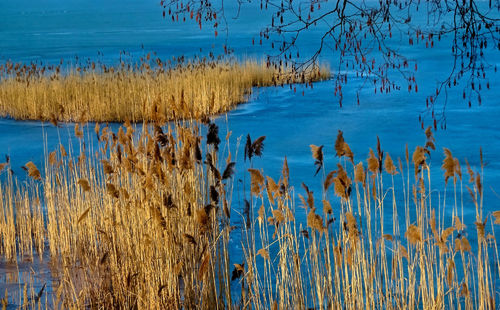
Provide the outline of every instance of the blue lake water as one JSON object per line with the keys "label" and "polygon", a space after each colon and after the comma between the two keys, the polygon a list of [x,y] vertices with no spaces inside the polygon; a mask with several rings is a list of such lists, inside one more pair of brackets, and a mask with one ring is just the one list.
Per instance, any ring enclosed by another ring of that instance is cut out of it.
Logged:
{"label": "blue lake water", "polygon": [[[400,44],[399,50],[420,65],[416,77],[419,82],[419,93],[408,93],[404,83],[401,91],[394,91],[388,94],[375,94],[372,87],[361,89],[359,106],[355,94],[363,81],[350,74],[348,83],[344,88],[344,103],[341,109],[334,94],[332,81],[315,83],[313,89],[298,85],[296,93],[288,87],[255,89],[250,101],[216,120],[221,129],[221,136],[225,136],[226,128],[232,131],[232,151],[234,155],[238,136],[242,138],[242,146],[247,133],[254,139],[262,135],[266,136],[263,158],[254,159],[254,167],[263,168],[265,173],[278,180],[285,155],[289,163],[293,185],[298,193],[303,193],[299,183],[304,182],[320,194],[320,177],[314,177],[315,168],[309,145],[324,145],[327,171],[334,169],[337,161],[333,147],[338,129],[343,130],[345,139],[353,150],[356,162],[367,158],[369,147],[375,149],[378,135],[384,151],[390,153],[393,159],[404,158],[406,143],[411,153],[416,146],[425,143],[425,136],[418,120],[419,113],[425,109],[425,96],[432,94],[437,84],[449,71],[452,61],[445,39],[431,49]],[[116,64],[121,50],[137,56],[154,50],[161,57],[205,55],[212,51],[217,54],[222,53],[226,38],[238,57],[262,58],[264,53],[271,52],[269,47],[252,46],[251,41],[266,22],[266,13],[243,14],[234,21],[235,9],[228,7],[229,35],[222,33],[214,39],[213,29],[207,25],[200,31],[197,25],[189,23],[172,23],[162,17],[162,11],[157,1],[108,0],[103,2],[94,0],[59,1],[55,0],[27,1],[2,0],[0,4],[0,62],[8,60],[27,62],[34,61],[57,62],[61,59],[70,60],[76,57],[98,59]],[[437,150],[431,156],[433,187],[442,191],[444,182],[440,168],[442,161],[442,147],[448,147],[461,162],[466,158],[474,169],[479,169],[479,150],[481,146],[486,164],[484,171],[484,204],[486,212],[498,210],[500,203],[500,108],[498,75],[489,70],[490,89],[482,92],[482,105],[470,108],[461,98],[462,88],[450,89],[446,112],[448,129],[435,132]],[[5,155],[10,155],[16,175],[23,175],[20,166],[31,160],[41,166],[45,138],[50,149],[71,136],[73,131],[71,125],[57,129],[46,123],[0,119],[0,163]],[[301,54],[312,54],[318,33],[313,33],[301,42]],[[242,178],[247,166],[243,165],[243,147],[239,147],[237,178]],[[487,51],[489,64],[500,65],[500,54],[493,48]],[[321,59],[330,63],[335,69],[335,59],[326,50]],[[235,256],[241,255],[238,240],[233,240]],[[240,205],[243,195],[234,195],[235,210]],[[466,214],[475,215],[475,209],[467,209]],[[468,229],[474,229],[471,221]]]}

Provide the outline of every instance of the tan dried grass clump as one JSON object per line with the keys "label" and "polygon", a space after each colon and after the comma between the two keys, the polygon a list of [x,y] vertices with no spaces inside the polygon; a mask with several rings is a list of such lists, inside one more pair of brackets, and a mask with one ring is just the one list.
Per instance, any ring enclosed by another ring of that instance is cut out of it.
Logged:
{"label": "tan dried grass clump", "polygon": [[[134,65],[123,62],[116,66],[99,65],[94,63],[69,69],[65,72],[62,66],[43,66],[6,63],[0,66],[0,116],[8,116],[17,119],[29,119],[51,121],[55,126],[60,121],[92,121],[103,122],[131,120],[135,122],[162,119],[163,121],[177,119],[201,119],[231,110],[238,104],[245,102],[254,87],[290,84],[295,83],[308,83],[329,78],[329,70],[324,67],[315,67],[302,73],[296,72],[291,68],[280,67],[250,60],[242,63],[218,60],[182,63],[175,66],[159,59],[141,59],[141,63]],[[81,137],[83,133],[75,127],[76,136]]]}

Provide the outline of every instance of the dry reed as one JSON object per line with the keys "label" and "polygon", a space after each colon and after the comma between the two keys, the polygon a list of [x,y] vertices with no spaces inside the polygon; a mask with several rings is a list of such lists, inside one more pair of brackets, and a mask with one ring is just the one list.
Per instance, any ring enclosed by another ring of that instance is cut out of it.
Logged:
{"label": "dry reed", "polygon": [[160,118],[167,120],[192,118],[199,119],[229,111],[237,105],[246,101],[253,87],[290,84],[295,83],[308,83],[329,78],[329,70],[324,67],[316,67],[300,74],[291,68],[274,66],[265,62],[247,61],[240,64],[234,61],[212,60],[173,65],[158,58],[154,60],[149,54],[138,65],[122,62],[115,67],[92,63],[67,69],[61,66],[48,66],[7,63],[0,65],[0,116],[7,116],[17,119],[28,119],[50,121],[55,124],[59,121],[95,121],[100,122],[119,121],[149,121]]}
{"label": "dry reed", "polygon": [[[231,195],[235,164],[220,141],[216,124],[209,124],[205,140],[196,122],[176,122],[166,127],[143,125],[140,134],[128,122],[114,134],[108,127],[95,126],[100,148],[97,153],[89,152],[80,137],[82,154],[74,158],[63,148],[48,154],[41,172],[32,162],[26,165],[29,180],[22,187],[8,174],[9,162],[2,166],[4,178],[0,186],[0,255],[10,260],[49,253],[57,281],[50,296],[45,297],[47,307],[93,309],[122,308],[146,309],[173,308],[266,308],[393,309],[495,309],[498,303],[498,273],[500,269],[494,225],[499,223],[500,213],[484,214],[482,202],[482,176],[468,165],[469,180],[468,188],[476,211],[475,223],[466,222],[458,206],[465,204],[459,193],[463,188],[458,160],[446,149],[443,164],[445,181],[454,178],[454,193],[445,193],[436,200],[431,186],[429,156],[433,136],[428,134],[426,145],[417,147],[412,157],[408,153],[405,167],[398,159],[398,167],[377,141],[376,153],[371,148],[366,162],[354,163],[354,155],[339,131],[334,154],[340,158],[334,171],[323,174],[321,182],[321,203],[316,203],[317,195],[303,183],[304,196],[297,195],[304,208],[306,224],[298,220],[294,192],[286,159],[278,182],[255,167],[249,168],[251,196],[242,213],[241,242],[245,260],[235,263],[229,250],[229,241],[236,232],[231,217],[233,206]],[[262,155],[264,136],[252,141],[249,136],[245,154],[253,167],[252,156]],[[313,160],[322,170],[329,153],[320,147],[311,145]],[[33,305],[37,295],[34,291],[32,299],[24,298],[26,307]],[[450,207],[445,201],[451,194],[454,204]],[[222,166],[221,154],[229,155]],[[235,281],[241,286],[235,290]]]}

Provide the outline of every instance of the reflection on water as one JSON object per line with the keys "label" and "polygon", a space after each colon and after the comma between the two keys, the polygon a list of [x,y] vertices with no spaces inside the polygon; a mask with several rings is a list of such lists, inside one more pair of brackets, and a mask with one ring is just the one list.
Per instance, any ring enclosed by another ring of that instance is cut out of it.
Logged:
{"label": "reflection on water", "polygon": [[44,307],[52,304],[52,288],[54,284],[48,257],[44,257],[42,261],[37,255],[32,258],[21,258],[16,262],[11,262],[0,260],[0,301],[0,306],[4,306],[8,309],[16,309],[22,305],[26,305],[30,306],[34,305],[38,307],[39,302]]}

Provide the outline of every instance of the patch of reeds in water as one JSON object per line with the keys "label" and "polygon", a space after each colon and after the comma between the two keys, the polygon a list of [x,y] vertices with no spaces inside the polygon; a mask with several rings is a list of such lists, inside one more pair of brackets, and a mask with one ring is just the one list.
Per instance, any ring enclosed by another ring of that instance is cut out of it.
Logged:
{"label": "patch of reeds in water", "polygon": [[[1,183],[0,253],[5,259],[14,260],[35,256],[43,257],[43,252],[48,250],[58,283],[53,285],[54,297],[48,302],[52,307],[103,308],[193,308],[203,303],[207,308],[223,305],[231,296],[226,295],[224,279],[229,277],[227,245],[230,221],[220,222],[230,205],[223,189],[231,176],[231,171],[218,174],[216,149],[219,142],[211,140],[204,151],[206,156],[202,159],[201,140],[197,127],[178,123],[166,129],[145,125],[139,138],[134,135],[134,128],[128,123],[114,134],[108,127],[101,128],[97,125],[92,135],[99,139],[99,149],[94,151],[84,149],[82,126],[75,126],[75,133],[82,139],[80,155],[72,157],[70,152],[63,147],[47,155],[42,174],[32,162],[27,168],[28,182],[23,186],[16,186],[10,176]],[[4,174],[9,175],[7,164]],[[206,171],[203,162],[209,167]]]}
{"label": "patch of reeds in water", "polygon": [[295,83],[308,83],[329,78],[329,69],[317,66],[300,74],[290,67],[281,67],[264,62],[248,61],[241,63],[229,60],[207,60],[187,63],[183,62],[176,65],[148,55],[137,64],[122,61],[119,65],[111,66],[89,62],[87,64],[69,68],[60,64],[56,66],[29,65],[9,62],[0,65],[0,116],[7,116],[17,119],[25,119],[51,121],[90,121],[105,122],[114,121],[123,122],[127,120],[134,122],[151,120],[161,118],[165,120],[182,119],[202,119],[212,115],[223,113],[246,101],[253,87],[279,85]]}
{"label": "patch of reeds in water", "polygon": [[[428,129],[426,143],[396,162],[378,144],[375,151],[371,150],[366,161],[355,162],[353,153],[339,131],[334,153],[339,159],[335,170],[326,172],[324,147],[310,145],[322,191],[320,196],[303,183],[303,195],[291,186],[290,175],[286,159],[278,181],[249,165],[251,199],[242,211],[242,227],[235,227],[232,197],[234,163],[228,150],[221,142],[216,124],[210,124],[204,139],[196,122],[177,122],[166,128],[144,125],[140,134],[128,123],[114,133],[97,125],[94,133],[100,141],[97,153],[82,142],[80,156],[72,157],[63,147],[47,155],[44,169],[40,170],[32,163],[26,167],[30,180],[23,186],[17,186],[11,177],[2,178],[0,206],[0,255],[11,260],[48,250],[57,281],[47,302],[50,307],[163,309],[174,308],[319,309],[399,309],[436,308],[494,309],[498,303],[498,276],[500,269],[494,224],[500,224],[500,213],[484,214],[482,201],[483,191],[481,171],[474,171],[468,164],[463,175],[459,161],[446,148],[443,166],[446,182],[453,183],[453,191],[436,200],[431,185],[431,168],[427,157],[434,147],[432,133]],[[245,160],[262,155],[264,136],[252,141],[249,136],[245,149]],[[236,263],[229,250],[229,239],[234,234],[240,234],[244,258]],[[474,220],[463,218],[463,187],[467,188],[477,214]],[[304,208],[305,222],[298,220],[299,206]],[[76,136],[85,136],[85,132],[76,127]],[[235,280],[239,289],[235,297]],[[8,174],[9,163],[3,173]]]}

